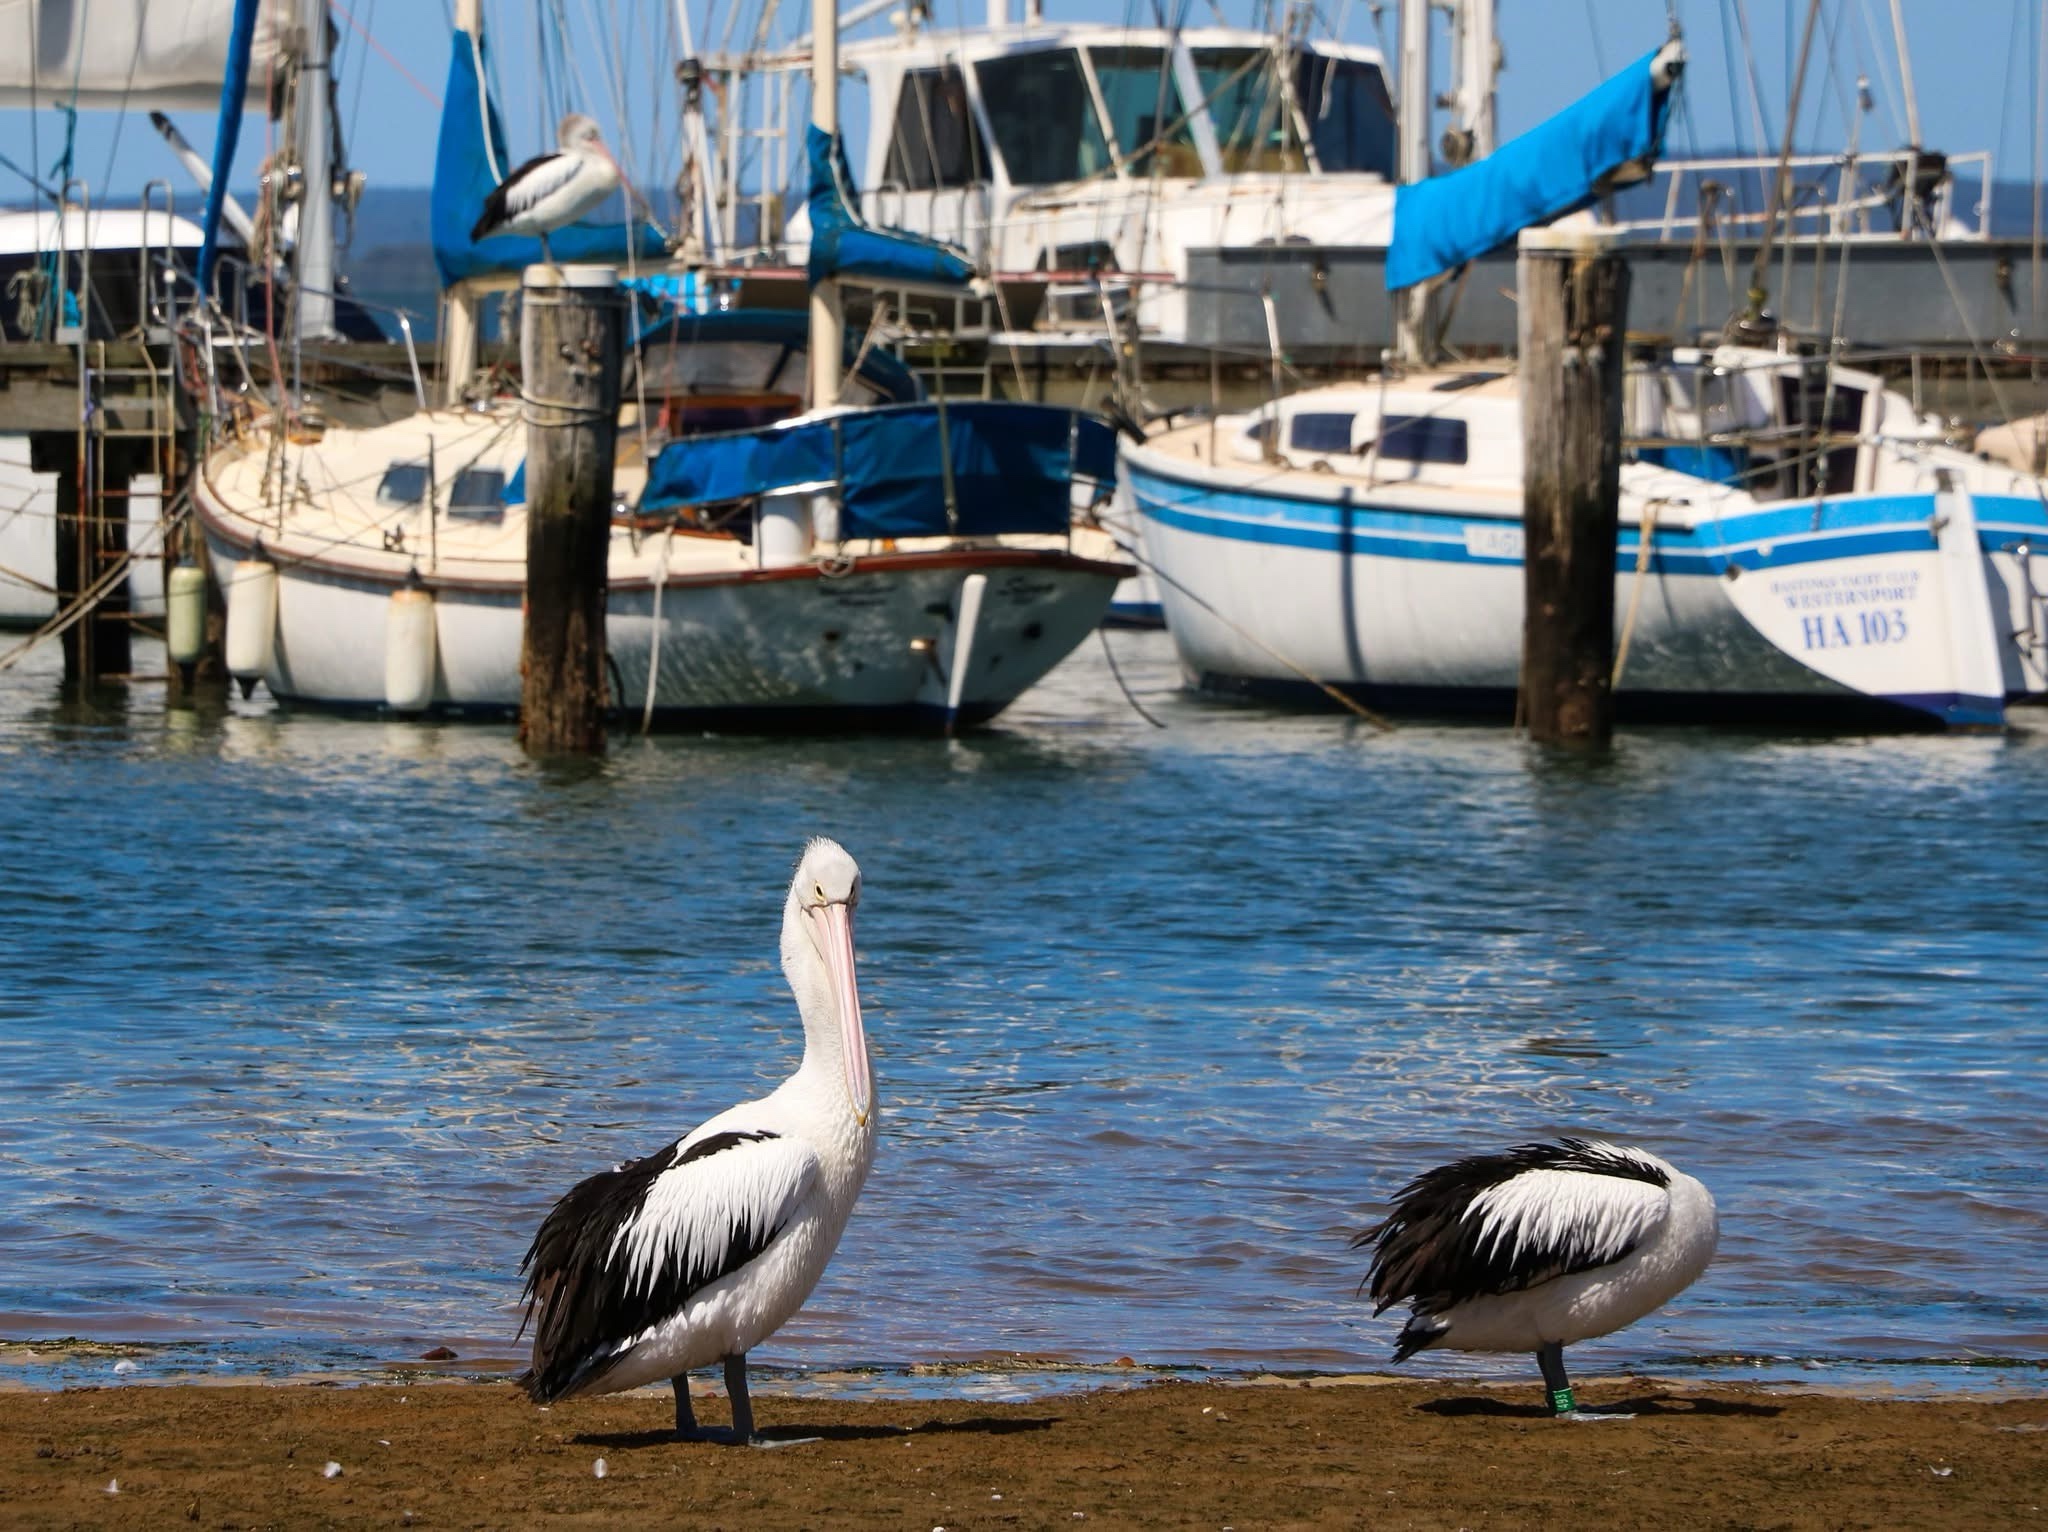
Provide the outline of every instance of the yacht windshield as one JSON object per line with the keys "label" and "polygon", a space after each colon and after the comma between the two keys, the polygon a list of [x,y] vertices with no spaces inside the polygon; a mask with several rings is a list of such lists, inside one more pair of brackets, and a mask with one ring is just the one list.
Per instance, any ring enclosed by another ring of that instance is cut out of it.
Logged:
{"label": "yacht windshield", "polygon": [[1208,106],[1225,173],[1298,172],[1306,167],[1281,92],[1275,89],[1274,54],[1267,50],[1240,48],[1196,48],[1192,50],[1200,87]]}
{"label": "yacht windshield", "polygon": [[1110,168],[1111,158],[1075,49],[1035,51],[976,62],[975,66],[991,127],[1013,185],[1057,184],[1090,177]]}
{"label": "yacht windshield", "polygon": [[[1165,49],[1142,47],[1097,47],[1090,50],[1116,146],[1122,155],[1131,156],[1131,170],[1137,175],[1161,174],[1172,177],[1200,177],[1202,170],[1172,67],[1171,56]],[[1159,163],[1154,165],[1153,141],[1158,140]]]}
{"label": "yacht windshield", "polygon": [[1374,172],[1393,179],[1396,147],[1392,109],[1380,70],[1373,64],[1304,52],[1294,55],[1292,103],[1278,86],[1275,54],[1268,50],[1241,48],[1194,48],[1192,52],[1203,95],[1207,101],[1226,173],[1299,172],[1307,167],[1293,108],[1298,105],[1323,172]]}
{"label": "yacht windshield", "polygon": [[1372,172],[1393,180],[1396,166],[1396,133],[1393,110],[1380,69],[1372,64],[1304,52],[1297,61],[1295,83],[1320,167],[1324,172]]}

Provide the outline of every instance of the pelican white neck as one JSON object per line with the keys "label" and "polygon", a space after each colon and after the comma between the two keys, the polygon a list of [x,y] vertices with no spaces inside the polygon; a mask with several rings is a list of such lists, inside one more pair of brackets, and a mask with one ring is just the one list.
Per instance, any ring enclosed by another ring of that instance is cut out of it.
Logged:
{"label": "pelican white neck", "polygon": [[806,1069],[815,1063],[829,1069],[836,1063],[854,1119],[865,1127],[873,1111],[872,1078],[858,992],[852,918],[860,896],[860,871],[851,857],[834,842],[820,838],[809,844],[793,879],[786,907],[782,945],[784,969],[804,1020],[806,1033]]}

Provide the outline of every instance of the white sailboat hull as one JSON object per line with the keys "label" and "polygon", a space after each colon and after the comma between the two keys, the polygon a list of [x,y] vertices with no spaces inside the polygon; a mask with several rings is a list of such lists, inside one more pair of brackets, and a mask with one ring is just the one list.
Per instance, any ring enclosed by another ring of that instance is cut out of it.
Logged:
{"label": "white sailboat hull", "polygon": [[[1974,540],[1961,554],[1942,528],[1968,511],[1968,496],[1866,496],[1756,508],[1651,531],[1652,551],[1638,573],[1646,478],[1664,485],[1668,474],[1629,468],[1614,591],[1618,645],[1627,644],[1617,696],[1623,712],[1637,717],[1807,719],[1828,712],[1965,726],[1998,723],[2016,657],[2004,652],[1988,595],[2000,573]],[[1387,706],[1499,714],[1511,711],[1518,677],[1523,607],[1521,508],[1504,496],[1467,497],[1385,487],[1270,485],[1277,475],[1224,467],[1190,468],[1148,448],[1127,448],[1124,461],[1179,656],[1190,680],[1208,689],[1298,696],[1317,680]]]}

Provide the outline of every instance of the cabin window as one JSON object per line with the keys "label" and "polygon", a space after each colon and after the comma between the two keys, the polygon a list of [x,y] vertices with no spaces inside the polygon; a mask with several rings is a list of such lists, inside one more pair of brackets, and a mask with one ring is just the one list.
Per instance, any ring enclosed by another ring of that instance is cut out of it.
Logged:
{"label": "cabin window", "polygon": [[[1854,437],[1860,434],[1866,391],[1837,384],[1830,395],[1827,385],[1827,369],[1823,366],[1779,376],[1781,415],[1787,425],[1802,430],[1825,431],[1828,435]],[[1811,459],[1802,461],[1781,488],[1788,497],[1802,497],[1815,493],[1838,495],[1854,493],[1859,447],[1855,441],[1826,449],[1820,485],[1814,485]]]}
{"label": "cabin window", "polygon": [[1393,180],[1396,166],[1396,134],[1393,110],[1380,69],[1371,64],[1304,52],[1296,63],[1295,86],[1320,168],[1325,172],[1372,172]]}
{"label": "cabin window", "polygon": [[987,153],[977,125],[969,109],[963,77],[957,64],[909,72],[903,78],[884,176],[889,184],[911,190],[961,187],[986,180]]}
{"label": "cabin window", "polygon": [[502,516],[507,475],[500,469],[466,468],[457,474],[449,496],[448,509],[449,516],[485,519]]}
{"label": "cabin window", "polygon": [[426,498],[429,485],[429,465],[423,462],[394,462],[388,466],[379,483],[375,498],[380,505],[408,506],[417,505]]}
{"label": "cabin window", "polygon": [[1268,50],[1241,48],[1194,48],[1192,52],[1199,83],[1217,139],[1225,173],[1299,172],[1307,168],[1281,93],[1275,89],[1274,55]]}
{"label": "cabin window", "polygon": [[1382,417],[1377,448],[1380,458],[1426,463],[1465,464],[1468,458],[1467,422],[1462,419],[1422,416],[1387,415]]}
{"label": "cabin window", "polygon": [[1091,177],[1109,169],[1111,159],[1076,49],[1058,49],[1031,52],[977,62],[975,67],[989,121],[1011,182],[1020,185],[1056,184]]}
{"label": "cabin window", "polygon": [[1173,70],[1171,56],[1165,49],[1142,47],[1098,47],[1090,50],[1118,153],[1129,158],[1133,174],[1199,178],[1202,169]]}
{"label": "cabin window", "polygon": [[1355,416],[1351,413],[1305,413],[1296,413],[1290,420],[1289,443],[1293,449],[1310,452],[1349,454],[1352,450],[1352,433]]}
{"label": "cabin window", "polygon": [[1262,417],[1251,424],[1244,430],[1243,435],[1246,440],[1262,446],[1270,442],[1274,434],[1274,420],[1270,417]]}

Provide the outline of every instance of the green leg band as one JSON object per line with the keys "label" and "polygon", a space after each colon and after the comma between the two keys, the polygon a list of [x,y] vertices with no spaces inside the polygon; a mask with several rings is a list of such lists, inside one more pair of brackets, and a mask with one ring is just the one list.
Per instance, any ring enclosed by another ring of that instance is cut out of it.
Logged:
{"label": "green leg band", "polygon": [[1572,1389],[1568,1387],[1549,1390],[1549,1401],[1554,1413],[1560,1415],[1573,1413],[1576,1407]]}

